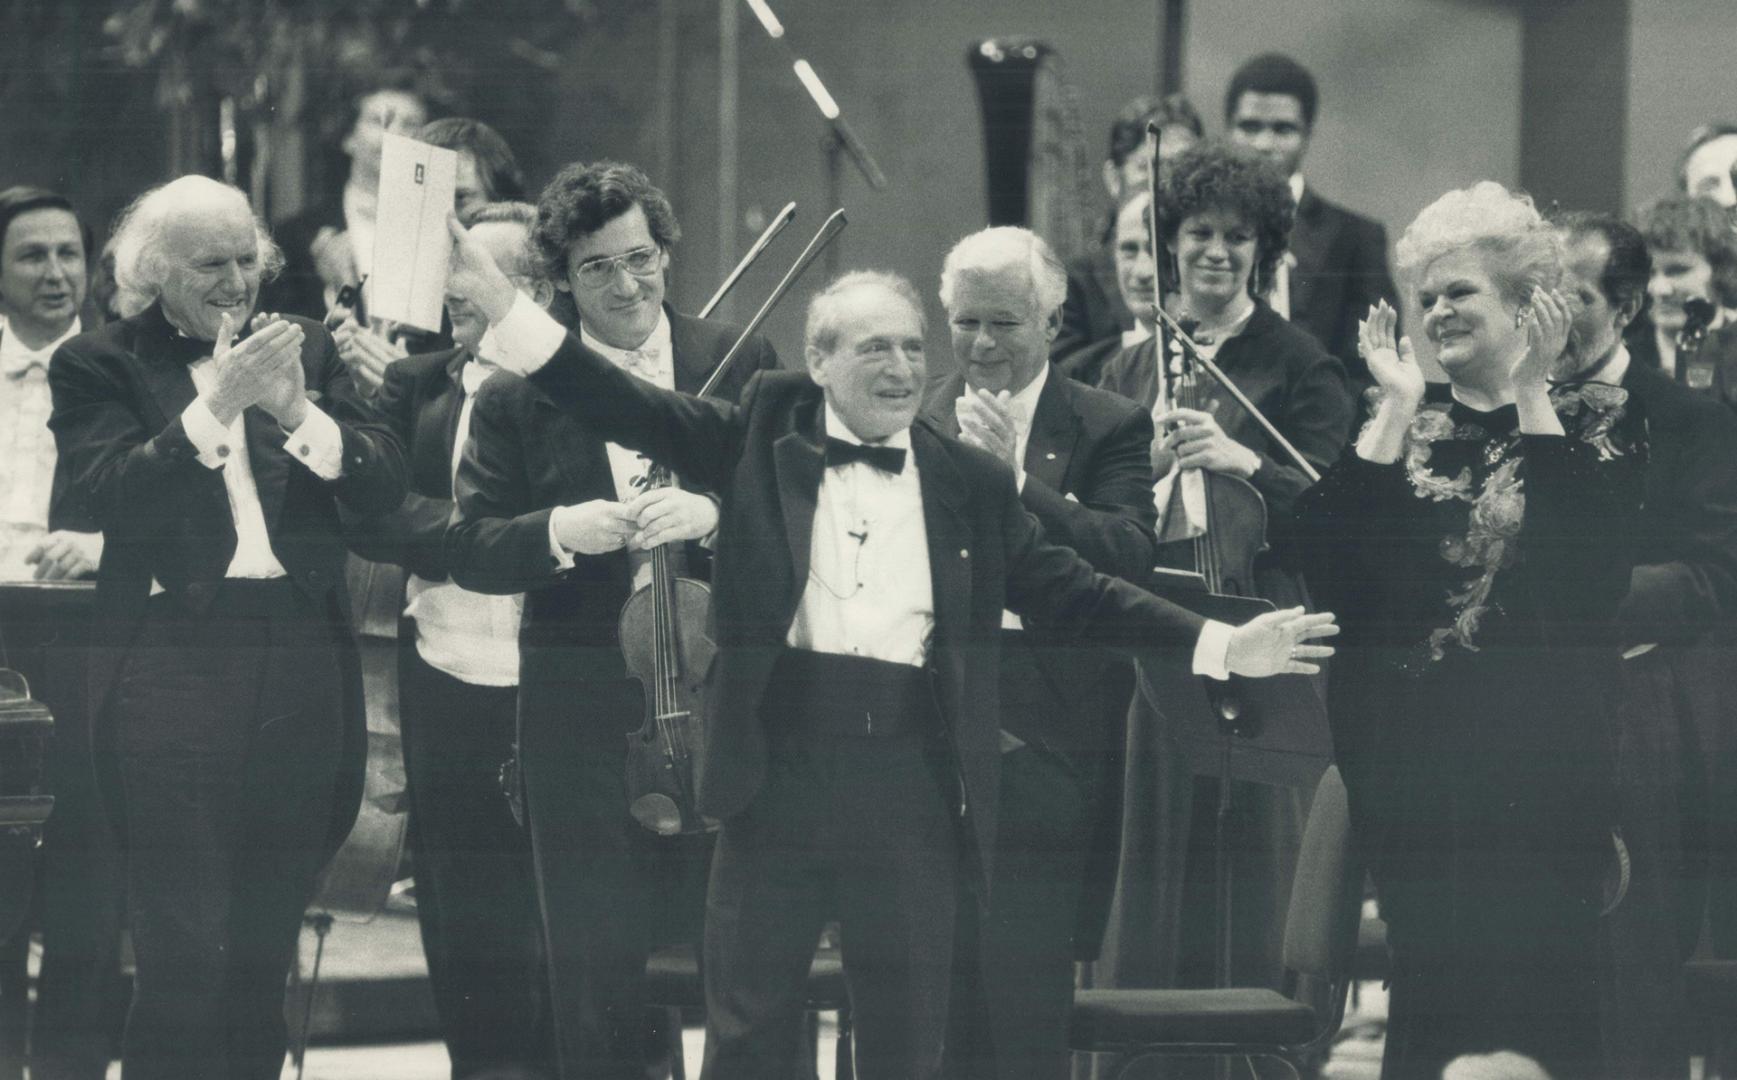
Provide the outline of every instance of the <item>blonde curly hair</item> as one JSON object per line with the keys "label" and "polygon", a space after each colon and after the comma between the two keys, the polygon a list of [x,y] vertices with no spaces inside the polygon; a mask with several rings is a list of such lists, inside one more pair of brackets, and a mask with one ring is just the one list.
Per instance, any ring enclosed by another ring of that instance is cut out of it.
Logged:
{"label": "blonde curly hair", "polygon": [[1399,273],[1413,286],[1433,262],[1445,255],[1470,248],[1479,250],[1502,299],[1515,307],[1526,303],[1534,288],[1553,288],[1561,279],[1563,252],[1560,236],[1536,208],[1530,195],[1511,191],[1495,181],[1483,181],[1466,188],[1448,192],[1426,207],[1409,225],[1395,247]]}

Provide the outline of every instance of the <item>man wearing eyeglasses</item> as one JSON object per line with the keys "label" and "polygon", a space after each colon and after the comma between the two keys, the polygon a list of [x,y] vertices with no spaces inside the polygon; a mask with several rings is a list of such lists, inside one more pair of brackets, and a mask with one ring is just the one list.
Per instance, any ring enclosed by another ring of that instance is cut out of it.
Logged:
{"label": "man wearing eyeglasses", "polygon": [[[710,557],[698,541],[715,529],[718,507],[708,496],[680,488],[643,490],[649,459],[599,437],[519,376],[496,372],[476,394],[467,443],[452,486],[457,507],[445,544],[446,565],[458,587],[490,594],[524,593],[518,706],[519,751],[547,952],[560,1075],[566,1080],[643,1077],[668,1044],[656,1035],[657,1017],[644,1007],[641,982],[648,952],[657,945],[698,939],[711,837],[659,837],[631,818],[624,786],[626,733],[639,729],[645,714],[642,688],[626,674],[617,621],[631,590],[650,580],[649,549],[672,541],[688,576],[705,577]],[[544,190],[531,234],[537,260],[559,292],[553,313],[570,297],[582,341],[617,367],[663,388],[697,392],[740,334],[737,328],[684,316],[665,304],[666,274],[680,231],[668,199],[633,165],[603,162],[566,167]],[[716,390],[731,401],[756,370],[778,366],[771,345],[755,337]],[[507,366],[511,344],[490,332],[480,349]]]}

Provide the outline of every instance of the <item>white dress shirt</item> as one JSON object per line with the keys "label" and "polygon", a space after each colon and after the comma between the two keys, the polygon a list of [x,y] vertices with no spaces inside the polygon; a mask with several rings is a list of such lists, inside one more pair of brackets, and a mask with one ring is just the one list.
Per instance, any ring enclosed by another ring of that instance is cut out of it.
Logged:
{"label": "white dress shirt", "polygon": [[[57,451],[48,423],[53,408],[47,372],[54,351],[82,330],[77,317],[62,336],[38,349],[31,349],[0,319],[0,580],[31,580],[37,568],[23,561],[47,533]],[[88,554],[94,563],[100,556],[100,534],[91,533]]]}
{"label": "white dress shirt", "polygon": [[[935,621],[926,530],[918,472],[907,429],[887,438],[882,445],[906,449],[904,467],[896,477],[862,461],[826,468],[818,492],[810,546],[809,575],[785,642],[791,647],[920,666],[927,660]],[[862,443],[828,404],[825,408],[825,434],[847,442]]]}
{"label": "white dress shirt", "polygon": [[[1288,321],[1292,314],[1292,273],[1299,263],[1293,251],[1287,249],[1281,256],[1275,268],[1274,280],[1269,302],[1275,312]],[[1296,206],[1300,206],[1305,188],[1304,178],[1300,172],[1292,175],[1288,182]]]}
{"label": "white dress shirt", "polygon": [[[406,615],[415,620],[417,652],[427,664],[467,684],[496,687],[517,686],[520,672],[519,632],[523,607],[523,594],[491,595],[465,589],[448,580],[436,582],[411,574],[406,581]],[[460,370],[463,399],[454,439],[451,473],[455,475],[468,437],[476,392],[497,368],[473,357]]]}
{"label": "white dress shirt", "polygon": [[[274,553],[252,471],[243,412],[226,427],[217,420],[205,402],[215,378],[209,356],[190,365],[189,371],[199,395],[182,413],[183,428],[198,452],[197,460],[207,468],[222,470],[237,539],[235,552],[224,576],[231,578],[267,579],[286,576],[286,572]],[[285,437],[284,450],[295,460],[326,481],[338,480],[342,475],[342,433],[336,422],[310,401],[304,422]],[[153,593],[161,589],[154,583]]]}

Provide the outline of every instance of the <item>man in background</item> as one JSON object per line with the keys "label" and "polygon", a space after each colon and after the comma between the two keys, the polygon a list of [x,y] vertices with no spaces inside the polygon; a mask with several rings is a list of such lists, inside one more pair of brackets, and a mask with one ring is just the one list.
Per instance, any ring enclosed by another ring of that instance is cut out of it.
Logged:
{"label": "man in background", "polygon": [[[46,767],[46,788],[57,800],[35,856],[36,919],[28,920],[0,948],[0,1080],[21,1080],[28,1030],[33,1076],[41,1080],[99,1080],[106,1072],[120,1017],[120,900],[116,856],[92,777],[83,679],[88,596],[75,590],[33,587],[35,582],[64,583],[95,574],[103,539],[56,467],[57,453],[48,423],[52,405],[48,371],[53,351],[82,330],[79,313],[86,295],[88,235],[67,198],[42,188],[14,187],[0,192],[0,632],[6,645],[6,664],[26,675],[33,696],[47,704],[55,718],[55,736]],[[27,1005],[27,960],[32,929],[41,929],[43,949],[34,1011]]]}
{"label": "man in background", "polygon": [[1122,302],[1117,285],[1112,236],[1117,209],[1133,196],[1148,189],[1151,165],[1146,145],[1149,122],[1160,126],[1160,157],[1166,162],[1202,140],[1205,131],[1198,113],[1183,95],[1173,94],[1160,99],[1149,96],[1138,97],[1125,104],[1111,128],[1108,157],[1102,166],[1102,177],[1111,205],[1098,248],[1073,260],[1067,265],[1067,292],[1051,354],[1073,378],[1095,385],[1095,371],[1076,371],[1065,362],[1081,350],[1138,330],[1138,323]]}
{"label": "man in background", "polygon": [[1330,353],[1346,365],[1356,395],[1371,381],[1356,348],[1357,324],[1378,300],[1398,301],[1389,269],[1385,230],[1381,224],[1325,199],[1304,181],[1303,166],[1317,116],[1319,97],[1316,80],[1299,62],[1283,54],[1269,53],[1251,58],[1233,74],[1224,97],[1228,142],[1266,159],[1287,178],[1298,207],[1287,254],[1278,267],[1270,302],[1276,312],[1314,335]]}

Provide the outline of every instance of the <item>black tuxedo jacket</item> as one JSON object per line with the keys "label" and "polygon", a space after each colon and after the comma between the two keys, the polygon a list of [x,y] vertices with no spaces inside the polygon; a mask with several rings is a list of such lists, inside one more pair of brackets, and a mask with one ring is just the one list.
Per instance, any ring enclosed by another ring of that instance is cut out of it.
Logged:
{"label": "black tuxedo jacket", "polygon": [[1122,300],[1113,251],[1113,221],[1109,233],[1100,244],[1086,254],[1069,261],[1067,265],[1067,292],[1062,308],[1061,327],[1051,348],[1051,357],[1061,362],[1078,351],[1108,339],[1115,340],[1123,330],[1133,327],[1134,317]]}
{"label": "black tuxedo jacket", "polygon": [[[180,416],[197,395],[187,364],[210,351],[210,345],[179,336],[155,304],[144,312],[74,338],[55,353],[50,372],[58,465],[106,538],[98,574],[91,672],[91,715],[100,719],[114,676],[144,612],[153,579],[190,612],[203,613],[217,593],[235,549],[236,537],[223,475],[200,464]],[[349,643],[349,610],[344,577],[346,550],[339,522],[339,504],[363,513],[395,506],[405,493],[402,448],[359,397],[328,333],[316,323],[300,320],[306,334],[301,357],[310,397],[342,430],[343,475],[329,483],[289,457],[276,421],[256,406],[244,412],[252,470],[275,555],[297,587],[328,620],[340,642]],[[347,832],[359,798],[365,749],[360,680],[348,648],[345,783],[337,823],[339,841]]]}
{"label": "black tuxedo jacket", "polygon": [[1629,643],[1648,641],[1686,644],[1737,618],[1737,418],[1711,398],[1670,379],[1661,370],[1632,361],[1621,383],[1638,400],[1646,416],[1650,452],[1639,531],[1641,547],[1621,617]]}
{"label": "black tuxedo jacket", "polygon": [[[707,736],[698,780],[701,811],[715,818],[731,818],[751,805],[767,774],[767,743],[760,710],[771,669],[781,651],[807,581],[814,513],[824,470],[823,395],[805,373],[763,373],[751,380],[739,406],[659,390],[620,372],[569,334],[561,349],[529,379],[560,409],[607,437],[639,449],[720,492],[723,498],[713,582],[713,630],[719,651],[707,681],[704,708]],[[939,704],[957,756],[982,874],[990,868],[1000,764],[998,686],[1001,611],[1008,608],[1088,644],[1127,647],[1193,645],[1204,619],[1123,582],[1099,574],[1070,550],[1044,541],[1042,528],[1020,503],[1012,472],[995,458],[955,441],[926,420],[911,429],[914,459],[920,473],[935,614],[930,664],[936,672]]]}
{"label": "black tuxedo jacket", "polygon": [[[1048,540],[1071,547],[1100,572],[1138,583],[1145,581],[1156,559],[1150,447],[1155,433],[1149,412],[1125,398],[1069,380],[1053,365],[1035,407],[1023,464],[1027,476],[1019,500],[1040,523]],[[1022,635],[1005,640],[1001,661],[1005,669],[1037,671],[1045,693],[1041,701],[1021,703],[1020,715],[1040,718],[1044,730],[1014,732],[1066,758],[1087,788],[1094,826],[1088,843],[1087,880],[1075,942],[1082,959],[1096,958],[1107,918],[1118,859],[1127,708],[1133,688],[1131,666],[1097,650],[1082,649],[1033,620]],[[956,401],[965,386],[962,375],[932,387],[925,413],[943,433],[957,435]]]}
{"label": "black tuxedo jacket", "polygon": [[1298,262],[1291,272],[1290,321],[1308,332],[1347,367],[1353,381],[1366,386],[1370,380],[1356,349],[1357,325],[1374,303],[1383,298],[1397,305],[1397,294],[1388,266],[1386,234],[1383,225],[1319,197],[1307,185],[1297,211],[1288,246]]}
{"label": "black tuxedo jacket", "polygon": [[[549,547],[549,518],[554,507],[618,497],[605,448],[606,430],[560,408],[528,380],[503,372],[492,376],[476,395],[469,438],[452,492],[457,500],[439,567],[461,586],[486,593],[525,593],[525,610],[521,633],[521,714],[560,715],[580,724],[580,738],[613,751],[621,749],[621,733],[639,726],[642,709],[632,686],[601,687],[627,678],[618,638],[618,619],[633,586],[627,552],[575,556],[573,568],[558,572]],[[669,313],[677,389],[696,393],[740,334],[739,328]],[[721,400],[734,400],[755,371],[778,367],[771,344],[757,336],[714,391]],[[689,575],[705,578],[710,556],[698,543],[685,545]],[[681,463],[671,461],[685,487],[706,489]],[[425,408],[426,424],[435,424],[438,413]]]}

